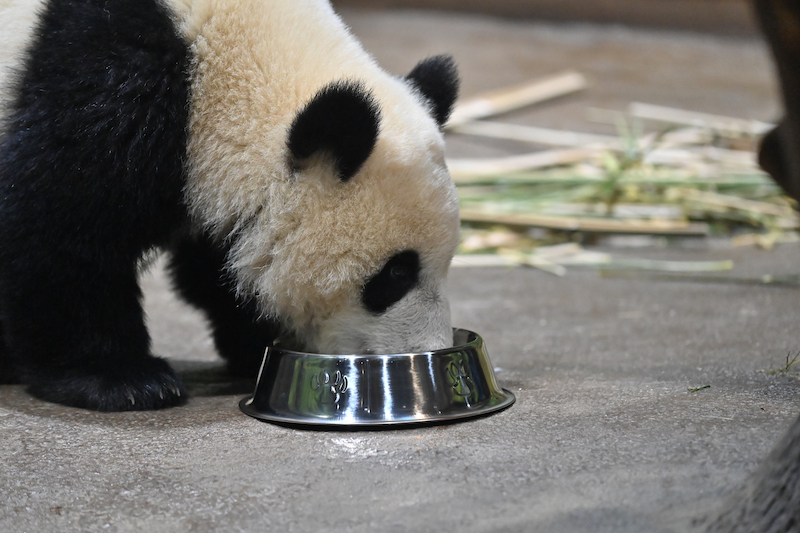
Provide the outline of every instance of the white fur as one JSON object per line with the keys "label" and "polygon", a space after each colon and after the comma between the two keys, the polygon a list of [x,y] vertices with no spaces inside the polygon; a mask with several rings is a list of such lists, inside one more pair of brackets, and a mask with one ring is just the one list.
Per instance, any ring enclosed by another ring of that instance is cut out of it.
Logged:
{"label": "white fur", "polygon": [[[257,296],[265,314],[283,319],[310,348],[331,353],[367,350],[382,352],[440,348],[451,342],[447,303],[443,291],[444,279],[457,242],[459,225],[455,190],[444,163],[442,134],[420,98],[405,82],[384,72],[361,47],[325,0],[172,0],[170,4],[194,56],[189,153],[190,168],[186,192],[194,220],[220,240],[235,239],[230,266],[243,293]],[[286,143],[287,131],[298,110],[325,85],[337,80],[359,80],[372,92],[382,110],[381,132],[373,154],[351,180],[342,184],[335,176],[333,166],[324,158],[294,175],[289,169]],[[360,287],[396,252],[415,249],[423,260],[422,284],[381,317],[372,316],[361,308]]]}
{"label": "white fur", "polygon": [[[456,192],[444,163],[442,135],[424,103],[406,82],[383,71],[354,38],[326,0],[159,0],[169,11],[193,54],[188,180],[185,193],[195,224],[220,240],[233,243],[229,267],[242,294],[258,298],[264,314],[282,319],[310,349],[335,353],[372,351],[385,353],[444,347],[452,342],[444,279],[457,242],[459,228]],[[298,110],[324,86],[340,79],[361,81],[379,103],[382,115],[380,135],[372,155],[353,178],[344,183],[337,179],[331,162],[322,157],[299,172],[290,172],[286,145],[287,131]],[[365,311],[360,301],[361,287],[394,253],[410,249],[418,251],[423,266],[419,286],[379,317]],[[30,34],[41,0],[0,0],[0,77],[16,59]]]}
{"label": "white fur", "polygon": [[4,104],[13,74],[12,70],[18,61],[20,54],[26,45],[36,20],[36,15],[44,0],[0,0],[0,104]]}
{"label": "white fur", "polygon": [[341,353],[393,353],[416,352],[431,350],[452,345],[453,340],[450,325],[450,314],[447,300],[443,293],[438,290],[435,283],[424,284],[414,289],[404,298],[381,315],[372,315],[359,306],[352,306],[336,315],[306,339],[304,344],[312,350],[328,352],[323,348],[334,346]]}

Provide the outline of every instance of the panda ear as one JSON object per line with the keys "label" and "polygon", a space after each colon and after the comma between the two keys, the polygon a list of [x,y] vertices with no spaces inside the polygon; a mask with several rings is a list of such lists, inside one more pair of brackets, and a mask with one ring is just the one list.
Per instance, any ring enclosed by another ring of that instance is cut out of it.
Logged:
{"label": "panda ear", "polygon": [[338,176],[343,182],[355,175],[374,149],[380,129],[380,109],[373,97],[360,83],[341,81],[330,84],[319,91],[297,114],[290,127],[287,143],[288,148],[296,163],[307,159],[316,154],[326,152],[334,159]]}
{"label": "panda ear", "polygon": [[459,91],[459,80],[456,65],[451,55],[438,55],[421,60],[405,78],[431,103],[432,113],[438,124],[443,127],[451,113]]}

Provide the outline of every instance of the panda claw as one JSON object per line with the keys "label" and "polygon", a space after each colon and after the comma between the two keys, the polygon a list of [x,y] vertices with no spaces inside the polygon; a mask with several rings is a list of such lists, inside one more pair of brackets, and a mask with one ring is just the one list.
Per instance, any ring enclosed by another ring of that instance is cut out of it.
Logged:
{"label": "panda claw", "polygon": [[64,405],[100,411],[124,411],[160,409],[179,405],[185,401],[184,390],[180,379],[164,360],[153,357],[148,357],[137,360],[134,368],[121,369],[117,366],[81,371],[72,370],[68,378],[59,378],[40,379],[28,383],[28,392],[41,399]]}

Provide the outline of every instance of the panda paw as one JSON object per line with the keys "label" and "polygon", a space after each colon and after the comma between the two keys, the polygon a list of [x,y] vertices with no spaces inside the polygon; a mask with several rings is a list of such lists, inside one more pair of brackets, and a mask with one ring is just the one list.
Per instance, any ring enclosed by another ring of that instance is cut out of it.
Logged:
{"label": "panda paw", "polygon": [[181,380],[163,359],[149,356],[135,361],[118,362],[103,368],[88,368],[72,369],[62,372],[56,377],[51,376],[45,379],[29,380],[28,392],[43,400],[69,406],[107,412],[162,409],[179,405],[186,401],[187,393]]}
{"label": "panda paw", "polygon": [[19,378],[16,369],[7,353],[6,347],[2,339],[2,329],[0,326],[0,385],[7,384],[15,384],[19,382]]}
{"label": "panda paw", "polygon": [[17,374],[16,370],[9,360],[3,356],[0,350],[0,385],[10,384],[14,384],[19,383],[19,378]]}

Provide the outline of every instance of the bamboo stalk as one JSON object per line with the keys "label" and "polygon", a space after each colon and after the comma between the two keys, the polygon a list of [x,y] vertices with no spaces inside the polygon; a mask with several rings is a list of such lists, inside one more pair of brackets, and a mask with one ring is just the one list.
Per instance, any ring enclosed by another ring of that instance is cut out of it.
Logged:
{"label": "bamboo stalk", "polygon": [[694,236],[706,236],[709,231],[708,225],[704,223],[692,223],[681,221],[640,220],[623,220],[539,215],[526,213],[522,214],[507,213],[503,214],[495,214],[472,210],[461,210],[461,220],[465,222],[493,223],[513,226],[536,227],[558,230],[607,233],[648,234]]}
{"label": "bamboo stalk", "polygon": [[580,244],[572,242],[563,243],[552,245],[540,246],[536,248],[534,253],[542,257],[550,259],[567,257],[567,256],[571,257],[585,252],[585,249]]}
{"label": "bamboo stalk", "polygon": [[[545,249],[550,247],[537,248],[532,253],[502,251],[498,254],[459,255],[454,258],[453,266],[489,267],[494,266],[516,266],[523,265],[537,267],[562,277],[566,273],[566,267],[600,268],[607,275],[610,270],[659,272],[670,273],[693,273],[729,271],[733,269],[733,260],[715,261],[673,261],[638,259],[616,259],[605,253],[588,251],[575,244],[575,248],[564,254],[549,254]],[[569,246],[574,243],[569,243],[561,246]]]}
{"label": "bamboo stalk", "polygon": [[514,250],[500,250],[498,255],[504,255],[508,257],[519,265],[529,266],[557,276],[562,277],[566,275],[566,268],[558,264],[536,254],[529,254]]}
{"label": "bamboo stalk", "polygon": [[731,244],[733,247],[754,246],[759,246],[768,250],[773,248],[777,244],[795,243],[800,242],[800,237],[795,230],[789,232],[767,233],[769,234],[755,233],[738,235],[731,238]]}
{"label": "bamboo stalk", "polygon": [[[767,175],[758,171],[749,171],[745,173],[712,175],[697,177],[697,173],[685,168],[661,168],[646,173],[624,174],[618,179],[617,184],[708,186],[706,185],[727,186],[750,186],[773,187],[777,193],[779,189]],[[492,185],[500,182],[521,185],[554,184],[563,184],[568,186],[596,184],[605,180],[605,176],[601,174],[593,175],[587,175],[578,169],[564,169],[556,172],[539,171],[489,174],[472,176],[462,175],[455,182],[461,186],[473,186]]]}
{"label": "bamboo stalk", "polygon": [[[601,147],[617,151],[626,149],[625,142],[616,136],[562,130],[482,120],[478,120],[455,126],[448,131],[455,133],[501,139],[505,139],[544,145],[557,146],[586,147]],[[685,148],[689,145],[697,145],[708,144],[712,139],[707,130],[687,127],[665,133],[661,135],[650,134],[639,140],[640,147],[644,147],[658,139],[658,147],[669,148]]]}
{"label": "bamboo stalk", "polygon": [[470,121],[503,113],[583,90],[588,85],[585,77],[577,72],[569,71],[554,76],[492,91],[483,93],[464,100],[457,105],[445,127],[450,128]]}
{"label": "bamboo stalk", "polygon": [[587,250],[577,243],[564,243],[553,245],[537,247],[532,253],[545,259],[563,266],[590,266],[608,263],[612,261],[610,254],[603,252],[593,251]]}
{"label": "bamboo stalk", "polygon": [[518,265],[517,260],[509,256],[493,254],[459,254],[453,257],[451,264],[451,268],[470,267],[514,267]]}
{"label": "bamboo stalk", "polygon": [[757,158],[753,152],[740,150],[734,150],[712,147],[701,147],[692,149],[682,148],[658,148],[647,153],[644,158],[644,162],[648,164],[659,165],[679,166],[705,162],[712,162],[730,166],[752,169],[758,169]]}
{"label": "bamboo stalk", "polygon": [[655,272],[636,270],[603,270],[599,271],[602,277],[610,278],[667,281],[715,283],[742,285],[756,285],[780,287],[791,287],[800,288],[800,279],[796,276],[777,276],[767,275],[759,277],[743,277],[707,274],[686,274]]}
{"label": "bamboo stalk", "polygon": [[488,121],[473,121],[450,128],[451,132],[456,133],[501,139],[505,139],[551,146],[558,146],[581,147],[596,145],[618,149],[622,149],[622,142],[618,137],[536,127]]}
{"label": "bamboo stalk", "polygon": [[684,272],[688,273],[703,272],[715,272],[733,270],[733,261],[729,260],[717,261],[675,261],[659,260],[637,259],[617,259],[604,266],[604,269],[613,270],[639,270],[669,272]]}
{"label": "bamboo stalk", "polygon": [[750,120],[691,111],[663,106],[634,102],[629,105],[629,114],[633,117],[666,123],[699,127],[711,129],[725,134],[758,136],[762,135],[774,128],[774,124],[754,120]]}
{"label": "bamboo stalk", "polygon": [[692,145],[707,145],[713,141],[713,135],[706,129],[694,127],[682,127],[677,129],[663,133],[660,137],[659,146],[665,148]]}
{"label": "bamboo stalk", "polygon": [[[666,204],[636,204],[614,203],[612,215],[618,219],[633,219],[681,220],[685,217],[681,206]],[[580,202],[569,203],[565,202],[549,202],[541,206],[540,213],[558,216],[592,216],[603,215],[607,213],[607,205],[597,202],[592,203]]]}
{"label": "bamboo stalk", "polygon": [[791,207],[778,205],[766,202],[745,199],[733,196],[687,188],[677,188],[670,193],[675,197],[723,208],[735,209],[757,214],[774,216],[792,219],[796,219],[797,214]]}
{"label": "bamboo stalk", "polygon": [[450,267],[509,267],[528,266],[539,269],[551,274],[562,277],[566,274],[566,269],[562,266],[531,254],[502,252],[497,254],[478,254],[458,255],[454,257]]}
{"label": "bamboo stalk", "polygon": [[592,148],[576,148],[572,149],[541,151],[520,155],[501,158],[469,159],[449,159],[447,162],[451,175],[456,183],[470,182],[470,178],[483,177],[488,175],[575,164],[597,156],[603,151]]}

